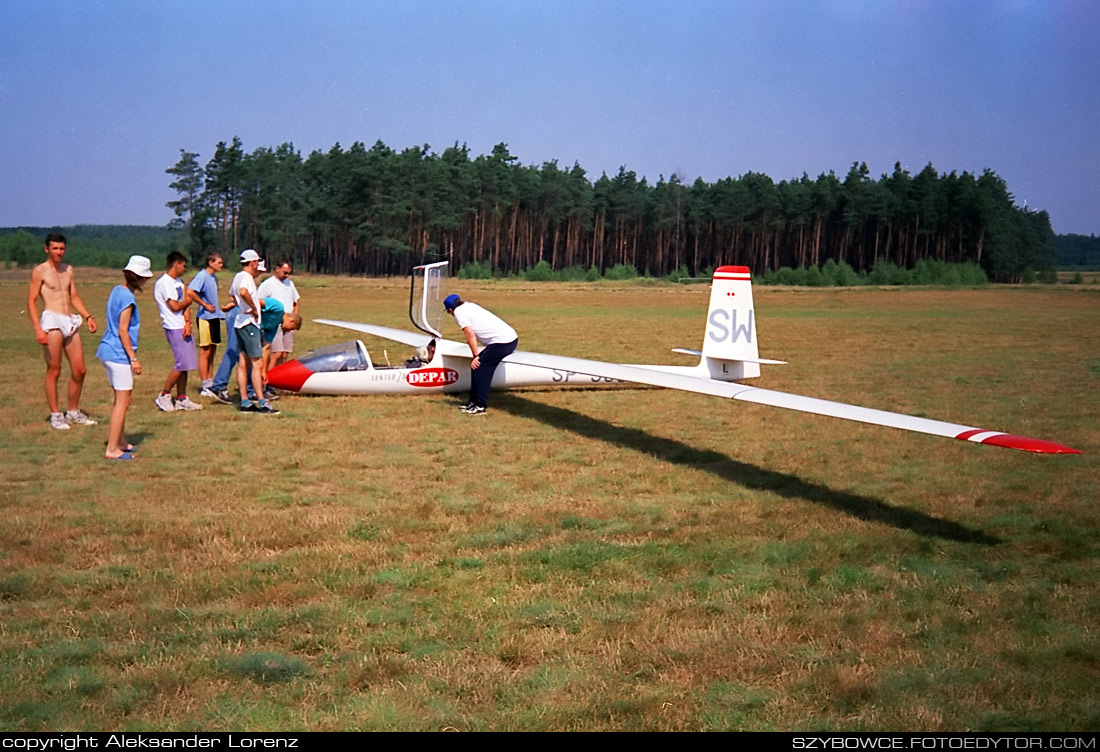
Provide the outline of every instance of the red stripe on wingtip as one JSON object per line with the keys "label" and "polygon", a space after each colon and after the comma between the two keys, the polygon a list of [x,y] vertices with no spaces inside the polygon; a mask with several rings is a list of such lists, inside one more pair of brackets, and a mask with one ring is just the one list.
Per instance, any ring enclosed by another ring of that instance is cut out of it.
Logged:
{"label": "red stripe on wingtip", "polygon": [[1079,454],[1083,452],[1053,442],[1021,436],[1006,434],[1000,434],[984,440],[980,443],[1038,453],[1061,454]]}
{"label": "red stripe on wingtip", "polygon": [[954,438],[962,440],[967,440],[971,437],[977,434],[988,432],[983,429],[972,429],[959,434]]}
{"label": "red stripe on wingtip", "polygon": [[287,362],[272,369],[268,373],[268,384],[274,388],[298,392],[312,374],[314,373],[297,360]]}

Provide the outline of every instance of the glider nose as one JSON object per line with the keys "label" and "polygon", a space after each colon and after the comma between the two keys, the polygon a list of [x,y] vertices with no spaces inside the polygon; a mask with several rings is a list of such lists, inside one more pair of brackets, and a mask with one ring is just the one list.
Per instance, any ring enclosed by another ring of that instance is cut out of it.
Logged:
{"label": "glider nose", "polygon": [[268,371],[268,383],[271,387],[287,391],[298,392],[313,373],[312,371],[297,360],[291,360],[273,368]]}

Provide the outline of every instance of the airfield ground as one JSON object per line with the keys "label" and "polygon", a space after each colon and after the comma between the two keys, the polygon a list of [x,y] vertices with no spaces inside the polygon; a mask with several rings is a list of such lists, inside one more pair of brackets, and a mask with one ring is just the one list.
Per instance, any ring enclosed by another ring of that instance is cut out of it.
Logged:
{"label": "airfield ground", "polygon": [[[46,426],[42,359],[23,311],[28,270],[0,272],[0,385],[0,730],[722,729],[1094,730],[1100,726],[1100,431],[1100,291],[1090,286],[959,290],[755,290],[762,356],[791,361],[768,369],[758,385],[1055,440],[1086,452],[1076,456],[1041,456],[704,397],[649,389],[532,390],[495,396],[491,414],[471,419],[455,409],[458,397],[283,398],[276,419],[212,405],[200,413],[160,414],[151,402],[171,364],[149,289],[142,296],[141,375],[127,423],[140,460],[115,464],[102,459],[110,392],[93,352],[99,337],[84,335],[88,367],[84,406],[102,425],[57,433]],[[627,362],[686,362],[669,348],[700,346],[707,287],[452,282],[452,287],[501,314],[519,330],[523,349]],[[301,277],[305,314],[405,326],[408,289],[404,281]],[[81,269],[78,281],[87,305],[101,314],[115,274]],[[349,338],[344,332],[307,323],[296,343],[300,351]],[[407,358],[403,346],[373,341],[372,355]]]}

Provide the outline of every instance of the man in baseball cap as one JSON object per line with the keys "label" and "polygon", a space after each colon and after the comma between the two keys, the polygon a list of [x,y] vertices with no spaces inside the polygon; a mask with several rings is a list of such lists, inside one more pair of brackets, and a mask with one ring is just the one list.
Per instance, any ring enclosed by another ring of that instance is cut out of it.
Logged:
{"label": "man in baseball cap", "polygon": [[[515,330],[500,318],[475,303],[463,301],[458,294],[451,294],[444,299],[445,310],[455,317],[456,322],[462,330],[473,355],[471,363],[471,388],[468,404],[460,409],[467,414],[478,415],[486,412],[492,379],[497,367],[502,360],[516,350],[518,343],[518,336]],[[478,347],[479,342],[486,346],[479,352]]]}

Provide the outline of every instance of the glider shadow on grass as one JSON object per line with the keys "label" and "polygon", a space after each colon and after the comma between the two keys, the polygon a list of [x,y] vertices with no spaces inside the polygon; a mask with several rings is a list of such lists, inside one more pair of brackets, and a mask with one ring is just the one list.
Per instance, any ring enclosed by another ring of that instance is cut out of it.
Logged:
{"label": "glider shadow on grass", "polygon": [[785,473],[778,472],[735,460],[715,451],[697,449],[676,440],[655,436],[637,429],[613,425],[565,408],[547,405],[512,394],[494,395],[493,408],[521,417],[534,419],[560,430],[566,430],[587,438],[606,442],[656,457],[667,462],[712,473],[728,481],[750,489],[771,492],[785,498],[807,501],[840,511],[860,520],[885,524],[920,535],[967,543],[994,545],[1000,543],[1000,539],[966,526],[909,509],[895,507],[875,498],[838,490]]}

